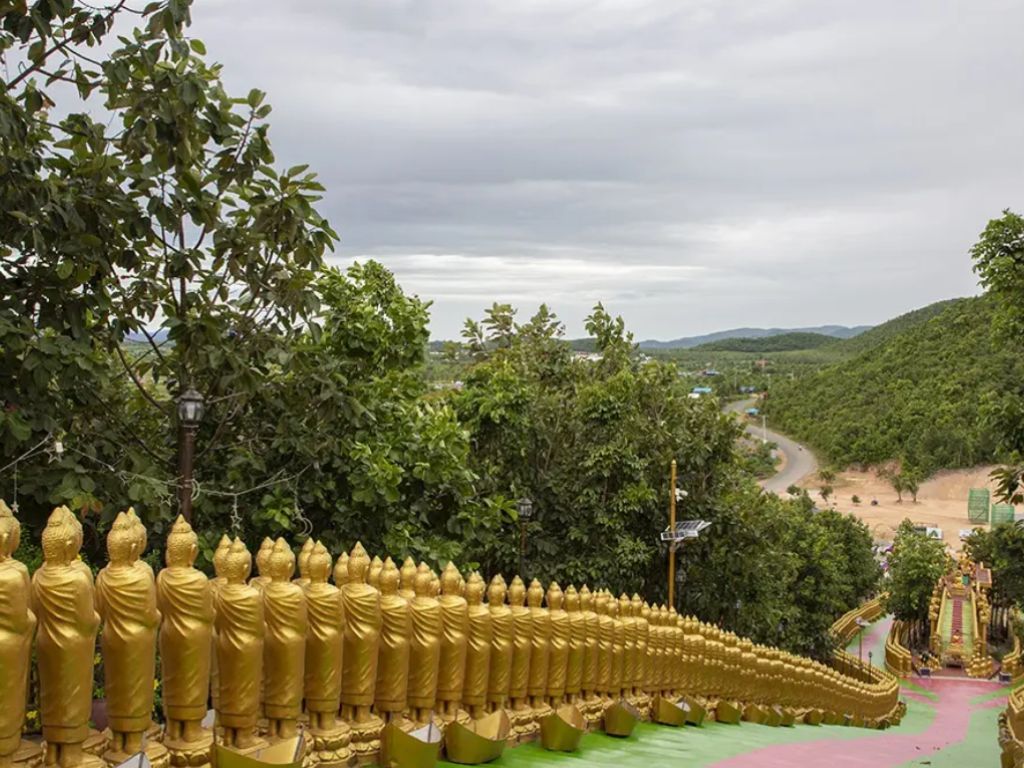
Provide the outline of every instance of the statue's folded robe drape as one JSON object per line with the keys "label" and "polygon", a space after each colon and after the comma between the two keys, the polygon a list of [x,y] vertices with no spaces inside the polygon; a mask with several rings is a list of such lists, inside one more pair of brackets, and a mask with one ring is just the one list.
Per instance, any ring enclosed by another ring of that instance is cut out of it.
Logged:
{"label": "statue's folded robe drape", "polygon": [[206,576],[200,571],[190,568],[165,568],[158,574],[157,585],[158,605],[162,614],[159,642],[163,686],[162,690],[164,709],[168,717],[177,720],[201,720],[207,712],[208,683],[211,673],[212,655],[209,651],[213,639],[214,599],[213,590]]}
{"label": "statue's folded robe drape", "polygon": [[337,712],[340,704],[342,663],[343,659],[344,607],[341,591],[332,585],[324,583],[307,584],[305,591],[308,619],[304,684],[307,709],[312,712]]}
{"label": "statue's folded robe drape", "polygon": [[[27,674],[15,674],[11,671],[29,670],[30,654],[35,625],[35,618],[29,611],[30,592],[27,588],[27,571],[19,561],[8,560],[0,563],[0,671],[0,702],[25,702],[27,691]],[[19,745],[24,715],[24,706],[0,707],[0,754],[11,754]]]}
{"label": "statue's folded robe drape", "polygon": [[266,630],[264,650],[264,711],[268,718],[297,719],[301,713],[304,690],[304,670],[307,621],[305,598],[301,587],[289,581],[272,581],[263,588],[263,596]]}
{"label": "statue's folded robe drape", "polygon": [[259,591],[245,585],[228,583],[222,586],[217,592],[217,632],[219,675],[219,722],[224,727],[240,729],[255,727],[258,719],[264,648],[264,620],[262,596]]}
{"label": "statue's folded robe drape", "polygon": [[373,706],[376,680],[379,642],[382,623],[379,592],[366,583],[347,583],[343,588],[346,622],[344,641],[342,683],[342,703],[349,706]]}

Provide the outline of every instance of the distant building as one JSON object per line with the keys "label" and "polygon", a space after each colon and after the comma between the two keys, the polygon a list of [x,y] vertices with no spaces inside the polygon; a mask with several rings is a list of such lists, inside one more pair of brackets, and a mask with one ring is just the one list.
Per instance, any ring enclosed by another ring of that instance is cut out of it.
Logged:
{"label": "distant building", "polygon": [[573,354],[573,358],[577,360],[582,360],[590,362],[597,362],[603,360],[603,354],[596,352],[591,352],[575,351]]}
{"label": "distant building", "polygon": [[692,389],[690,393],[691,397],[699,397],[705,395],[710,395],[713,391],[711,387],[697,386]]}
{"label": "distant building", "polygon": [[706,377],[713,377],[721,375],[720,372],[715,369],[711,368],[706,368],[700,371],[700,375]]}

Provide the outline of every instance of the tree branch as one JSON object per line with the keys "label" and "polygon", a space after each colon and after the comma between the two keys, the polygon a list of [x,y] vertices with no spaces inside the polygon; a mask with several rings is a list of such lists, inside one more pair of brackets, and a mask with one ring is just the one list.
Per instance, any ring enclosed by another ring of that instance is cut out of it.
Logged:
{"label": "tree branch", "polygon": [[133,370],[125,357],[123,352],[119,344],[115,344],[114,347],[116,352],[126,371],[138,389],[149,403],[161,413],[165,413],[164,406],[158,403],[152,395],[146,388]]}

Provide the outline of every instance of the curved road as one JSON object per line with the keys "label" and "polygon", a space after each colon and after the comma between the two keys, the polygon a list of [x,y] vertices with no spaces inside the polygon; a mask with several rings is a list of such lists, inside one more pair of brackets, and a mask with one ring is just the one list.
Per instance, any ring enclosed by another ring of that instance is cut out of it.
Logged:
{"label": "curved road", "polygon": [[[768,441],[776,443],[786,458],[785,466],[777,474],[760,482],[765,490],[783,494],[789,486],[817,471],[818,465],[816,458],[810,450],[783,435],[768,429],[766,433]],[[743,412],[755,404],[753,399],[728,403],[723,410],[728,413],[739,413],[743,419]],[[761,427],[746,421],[746,433],[760,440],[763,434]]]}

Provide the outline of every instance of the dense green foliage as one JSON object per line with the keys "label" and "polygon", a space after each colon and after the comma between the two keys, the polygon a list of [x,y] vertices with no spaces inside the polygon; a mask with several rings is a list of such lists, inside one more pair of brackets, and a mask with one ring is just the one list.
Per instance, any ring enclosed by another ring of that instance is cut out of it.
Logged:
{"label": "dense green foliage", "polygon": [[967,467],[997,460],[1007,445],[993,418],[1007,409],[1019,410],[1019,393],[1024,376],[1024,354],[991,335],[996,303],[987,296],[951,302],[938,314],[895,335],[851,359],[793,382],[785,381],[773,388],[768,404],[769,416],[781,430],[812,445],[834,464],[875,464],[898,459],[926,474],[941,468]]}
{"label": "dense green foliage", "polygon": [[948,569],[950,562],[942,541],[930,538],[914,529],[914,524],[909,520],[904,520],[898,528],[889,560],[889,578],[886,585],[887,595],[885,602],[886,610],[894,615],[896,619],[906,621],[927,621],[930,600],[937,581]]}
{"label": "dense green foliage", "polygon": [[836,338],[822,334],[803,332],[792,332],[778,335],[755,338],[733,338],[707,343],[694,348],[694,352],[729,352],[727,351],[765,354],[783,351],[808,350],[836,343]]}
{"label": "dense green foliage", "polygon": [[921,308],[902,314],[851,338],[836,342],[830,351],[840,355],[845,359],[860,353],[880,346],[891,339],[931,320],[962,299],[950,299],[932,303]]}
{"label": "dense green foliage", "polygon": [[983,563],[992,570],[993,583],[991,593],[993,606],[1007,608],[1024,606],[1024,526],[1014,523],[1004,523],[993,526],[989,531],[978,527],[965,542],[965,550],[974,562]]}

